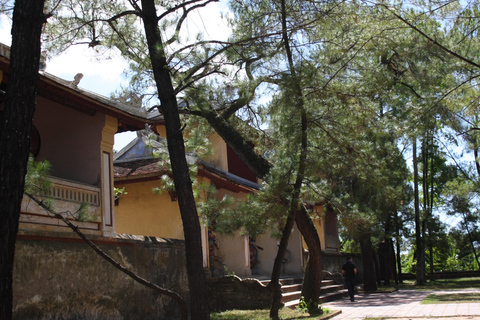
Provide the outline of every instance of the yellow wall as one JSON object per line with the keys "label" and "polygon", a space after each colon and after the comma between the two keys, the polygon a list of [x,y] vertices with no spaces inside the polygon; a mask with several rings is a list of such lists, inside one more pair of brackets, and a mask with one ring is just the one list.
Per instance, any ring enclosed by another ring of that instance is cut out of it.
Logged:
{"label": "yellow wall", "polygon": [[236,232],[232,235],[222,235],[217,232],[216,236],[219,246],[219,251],[224,260],[223,262],[226,266],[228,268],[228,272],[234,272],[236,275],[243,276],[247,275],[246,270],[247,272],[246,252],[244,236],[240,235],[240,232]]}
{"label": "yellow wall", "polygon": [[[260,262],[258,266],[261,275],[271,275],[274,263],[277,253],[280,240],[270,236],[271,233],[268,231],[264,234],[257,236],[256,241],[256,245],[263,248],[263,250],[259,250],[258,258]],[[283,265],[281,273],[291,274],[302,273],[302,267],[303,253],[301,249],[302,243],[302,237],[296,225],[294,225],[287,248],[290,252],[290,256],[291,260]]]}
{"label": "yellow wall", "polygon": [[108,115],[105,115],[105,125],[102,131],[102,140],[100,146],[100,159],[102,159],[102,172],[101,176],[102,181],[101,185],[102,191],[102,197],[103,225],[102,227],[104,236],[113,236],[115,232],[114,196],[113,175],[113,154],[114,136],[118,129],[118,119]]}
{"label": "yellow wall", "polygon": [[158,125],[160,126],[156,126],[156,129],[159,135],[160,136],[164,138],[166,138],[166,127],[162,125],[163,126]]}
{"label": "yellow wall", "polygon": [[209,138],[212,144],[214,150],[213,151],[213,155],[212,155],[206,159],[207,162],[212,164],[222,169],[223,170],[228,171],[227,145],[226,144],[220,136],[216,134],[212,134]]}
{"label": "yellow wall", "polygon": [[127,194],[122,196],[119,200],[119,206],[115,206],[116,224],[116,233],[126,233],[135,235],[152,236],[176,239],[184,239],[183,231],[183,227],[177,201],[172,202],[168,192],[164,192],[160,195],[153,195],[152,188],[159,186],[159,181],[149,181],[115,186],[120,188],[124,187]]}
{"label": "yellow wall", "polygon": [[[223,261],[224,265],[228,268],[228,272],[233,272],[237,275],[242,276],[250,275],[249,263],[246,257],[247,251],[245,237],[238,231],[231,235],[223,235],[216,232],[216,236],[219,246],[219,251],[224,260]],[[233,197],[238,201],[244,200],[248,194],[244,193],[238,193],[226,190],[227,189],[218,189],[216,196],[217,200],[221,200],[226,195]]]}

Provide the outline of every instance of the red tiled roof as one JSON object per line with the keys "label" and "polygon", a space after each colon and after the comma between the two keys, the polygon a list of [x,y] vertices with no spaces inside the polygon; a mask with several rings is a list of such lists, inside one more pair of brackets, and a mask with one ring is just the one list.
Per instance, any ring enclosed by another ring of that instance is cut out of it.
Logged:
{"label": "red tiled roof", "polygon": [[114,179],[131,178],[136,178],[146,176],[158,176],[164,173],[165,169],[160,167],[158,164],[158,159],[148,159],[150,160],[145,160],[131,161],[127,163],[123,164],[114,164]]}

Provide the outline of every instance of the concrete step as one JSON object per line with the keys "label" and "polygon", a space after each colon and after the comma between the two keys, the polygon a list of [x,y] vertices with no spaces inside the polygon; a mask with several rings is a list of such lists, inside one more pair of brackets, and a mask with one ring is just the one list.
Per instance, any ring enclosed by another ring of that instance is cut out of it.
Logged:
{"label": "concrete step", "polygon": [[[297,299],[301,296],[302,284],[295,284],[291,285],[285,285],[281,287],[282,289],[282,302],[285,302],[290,300]],[[345,289],[343,285],[330,285],[324,286],[322,285],[320,293],[321,295],[325,295],[334,292]]]}
{"label": "concrete step", "polygon": [[[303,278],[297,277],[286,277],[279,280],[282,287],[282,298],[281,300],[284,305],[289,307],[294,308],[298,305],[301,297],[301,293]],[[321,304],[322,303],[333,300],[343,298],[344,296],[348,296],[348,291],[344,289],[344,285],[335,285],[335,280],[322,280],[321,295],[319,300]],[[264,280],[260,282],[267,286],[270,282],[270,280]]]}
{"label": "concrete step", "polygon": [[[303,278],[300,278],[295,277],[291,278],[281,278],[279,281],[282,286],[286,285],[301,284],[302,284],[303,280]],[[267,285],[272,281],[270,280],[264,280],[260,281],[262,284]]]}
{"label": "concrete step", "polygon": [[[302,284],[303,280],[303,278],[283,278],[279,281],[282,286],[287,285],[298,284]],[[322,280],[322,287],[324,287],[334,285],[335,281],[333,280]],[[270,280],[261,280],[260,282],[266,286],[267,285],[272,281]]]}
{"label": "concrete step", "polygon": [[333,280],[322,280],[322,287],[326,286],[330,286],[335,284],[335,281]]}
{"label": "concrete step", "polygon": [[293,291],[295,292],[290,292],[282,293],[282,297],[281,302],[283,303],[287,303],[290,301],[295,300],[299,300],[301,297],[301,291]]}
{"label": "concrete step", "polygon": [[348,296],[348,289],[342,289],[337,291],[328,293],[324,295],[321,295],[319,301],[320,304],[327,302],[328,302],[341,299]]}
{"label": "concrete step", "polygon": [[323,283],[321,289],[320,293],[323,294],[329,293],[337,291],[342,290],[345,288],[343,284],[341,285],[333,285],[335,284],[324,286]]}
{"label": "concrete step", "polygon": [[302,287],[302,285],[300,282],[299,284],[283,285],[282,284],[281,290],[282,288],[282,293],[292,292],[297,291],[301,291]]}
{"label": "concrete step", "polygon": [[[343,289],[341,290],[324,294],[319,297],[319,304],[341,299],[348,296],[348,291],[347,289]],[[287,307],[294,309],[295,308],[299,305],[300,299],[299,297],[298,299],[286,301],[284,303],[283,298],[282,301],[284,304],[284,306]]]}

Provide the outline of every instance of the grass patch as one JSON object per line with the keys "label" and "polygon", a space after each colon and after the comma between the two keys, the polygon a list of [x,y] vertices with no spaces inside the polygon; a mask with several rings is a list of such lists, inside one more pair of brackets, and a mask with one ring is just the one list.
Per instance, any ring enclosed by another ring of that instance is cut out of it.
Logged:
{"label": "grass patch", "polygon": [[480,293],[453,293],[449,294],[431,294],[426,297],[422,302],[422,304],[431,304],[454,303],[471,303],[480,302]]}
{"label": "grass patch", "polygon": [[480,287],[480,277],[471,277],[469,278],[442,279],[438,279],[434,281],[428,281],[426,285],[420,286],[416,286],[414,280],[404,280],[404,284],[398,284],[397,288],[402,289],[407,289],[430,290],[440,290],[455,289],[476,288]]}
{"label": "grass patch", "polygon": [[[211,320],[268,320],[271,318],[269,316],[270,310],[230,310],[228,311],[211,313],[210,316]],[[328,316],[334,312],[326,309],[322,315],[310,315],[310,314],[288,308],[283,308],[279,310],[279,317],[284,320],[304,319],[305,320],[316,320],[321,319]]]}

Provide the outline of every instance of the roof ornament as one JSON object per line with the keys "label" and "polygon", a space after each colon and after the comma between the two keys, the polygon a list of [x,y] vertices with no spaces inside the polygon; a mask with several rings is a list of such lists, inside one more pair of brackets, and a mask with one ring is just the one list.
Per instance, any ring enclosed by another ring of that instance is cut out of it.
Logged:
{"label": "roof ornament", "polygon": [[141,95],[139,96],[134,93],[128,93],[128,94],[117,97],[116,100],[124,104],[137,108],[141,108],[142,106],[143,97],[146,95]]}
{"label": "roof ornament", "polygon": [[70,87],[77,87],[83,77],[83,74],[82,73],[78,73],[74,76],[74,80],[71,82]]}

